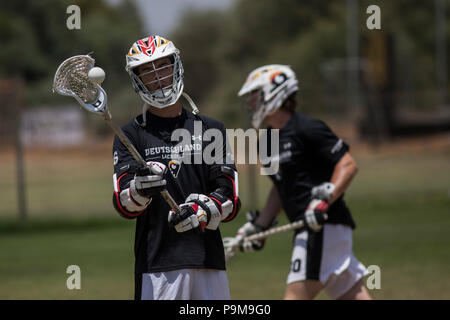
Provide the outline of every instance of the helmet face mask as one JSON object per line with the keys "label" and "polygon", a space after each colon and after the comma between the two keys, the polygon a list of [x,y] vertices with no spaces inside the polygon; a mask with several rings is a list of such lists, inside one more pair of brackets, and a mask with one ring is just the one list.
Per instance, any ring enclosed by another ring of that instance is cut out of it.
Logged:
{"label": "helmet face mask", "polygon": [[264,100],[264,95],[261,89],[256,89],[244,95],[243,96],[243,106],[245,110],[249,120],[253,125],[254,119],[255,118],[257,118],[259,113],[260,114],[263,110]]}
{"label": "helmet face mask", "polygon": [[252,114],[252,124],[254,128],[259,128],[266,117],[272,114],[281,107],[286,99],[292,94],[298,90],[298,83],[295,74],[289,66],[281,65],[266,65],[258,68],[251,72],[238,94],[239,97],[246,96],[246,105],[249,107]]}
{"label": "helmet face mask", "polygon": [[253,90],[244,96],[244,97],[245,108],[250,112],[254,112],[261,108],[264,102],[264,95],[262,91],[260,90]]}
{"label": "helmet face mask", "polygon": [[183,76],[184,72],[178,50],[171,42],[159,36],[150,36],[134,43],[126,57],[127,64],[126,69],[129,74],[134,88],[145,102],[152,106],[160,108],[164,108],[174,104],[179,98],[183,91],[184,86],[183,81]]}

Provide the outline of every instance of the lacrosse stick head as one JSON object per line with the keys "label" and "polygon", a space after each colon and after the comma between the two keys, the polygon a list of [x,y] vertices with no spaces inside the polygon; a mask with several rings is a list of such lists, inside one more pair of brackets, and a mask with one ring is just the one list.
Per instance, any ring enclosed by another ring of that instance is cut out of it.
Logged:
{"label": "lacrosse stick head", "polygon": [[61,63],[56,72],[53,84],[53,91],[61,95],[70,96],[76,99],[81,106],[88,111],[91,112],[103,115],[109,114],[107,107],[107,96],[105,91],[99,85],[94,83],[89,80],[88,75],[89,71],[94,67],[95,60],[90,55],[78,55],[67,59]]}

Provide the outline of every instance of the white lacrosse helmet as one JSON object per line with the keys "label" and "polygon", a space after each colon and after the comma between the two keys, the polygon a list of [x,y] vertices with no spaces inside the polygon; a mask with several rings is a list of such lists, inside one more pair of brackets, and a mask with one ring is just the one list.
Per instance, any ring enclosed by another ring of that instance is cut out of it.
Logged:
{"label": "white lacrosse helmet", "polygon": [[238,97],[255,94],[255,91],[259,96],[258,106],[252,113],[252,124],[254,128],[259,128],[266,117],[274,112],[281,107],[286,99],[292,94],[298,90],[298,82],[295,73],[289,66],[283,65],[279,65],[273,64],[260,67],[252,71],[248,76],[244,84],[238,93]]}
{"label": "white lacrosse helmet", "polygon": [[[129,74],[134,88],[145,102],[152,106],[159,108],[164,108],[174,104],[179,98],[183,91],[184,86],[183,81],[183,75],[184,73],[178,49],[174,45],[172,42],[158,35],[153,35],[134,42],[126,56],[126,70]],[[138,73],[136,68],[141,65],[157,60],[165,57],[170,57],[172,64],[157,69],[153,62],[153,70],[149,72],[145,72],[140,76],[154,73],[150,82],[144,83]],[[172,74],[160,76],[159,73],[165,68],[173,68]],[[147,86],[156,83],[158,88],[150,92]],[[172,81],[170,85],[165,84],[163,85],[161,81],[168,83],[164,80],[172,76]]]}

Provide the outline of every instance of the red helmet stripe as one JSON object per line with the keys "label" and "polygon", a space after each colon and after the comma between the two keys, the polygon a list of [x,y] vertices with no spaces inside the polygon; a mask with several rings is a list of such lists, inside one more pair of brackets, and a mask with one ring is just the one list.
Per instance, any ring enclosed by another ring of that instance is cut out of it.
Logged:
{"label": "red helmet stripe", "polygon": [[151,37],[150,37],[140,40],[137,41],[138,45],[138,46],[144,55],[151,56],[154,52],[156,48],[156,41],[152,35]]}

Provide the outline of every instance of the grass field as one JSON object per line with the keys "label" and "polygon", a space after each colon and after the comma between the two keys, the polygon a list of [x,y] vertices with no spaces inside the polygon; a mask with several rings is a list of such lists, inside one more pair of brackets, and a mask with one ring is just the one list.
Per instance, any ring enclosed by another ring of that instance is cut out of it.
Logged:
{"label": "grass field", "polygon": [[[77,151],[28,152],[25,157],[29,219],[23,223],[16,222],[17,211],[14,172],[14,159],[10,153],[0,153],[1,168],[0,197],[2,205],[0,209],[0,299],[129,299],[133,297],[133,257],[134,221],[123,220],[113,211],[111,203],[111,164],[110,150],[93,149],[83,154]],[[427,144],[419,147],[401,149],[394,147],[368,151],[364,149],[354,151],[360,170],[346,197],[358,226],[354,233],[354,252],[365,265],[378,265],[381,269],[381,289],[369,291],[373,297],[379,299],[450,299],[450,151],[449,144],[432,148]],[[237,255],[228,266],[232,299],[279,299],[283,297],[290,260],[292,233],[288,232],[268,239],[262,252]],[[81,269],[81,290],[67,290],[66,285],[66,267],[77,264]],[[242,211],[236,221],[220,226],[224,236],[232,236],[245,219]],[[247,188],[246,170],[241,170],[240,185],[244,209],[252,209],[245,195]],[[257,177],[260,194],[258,201],[261,208],[269,186],[267,177]],[[283,216],[279,224],[288,223]],[[322,293],[318,299],[328,299]]]}

